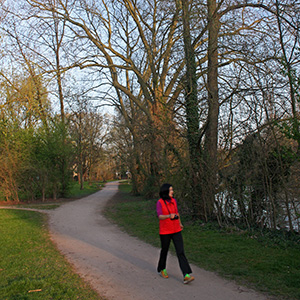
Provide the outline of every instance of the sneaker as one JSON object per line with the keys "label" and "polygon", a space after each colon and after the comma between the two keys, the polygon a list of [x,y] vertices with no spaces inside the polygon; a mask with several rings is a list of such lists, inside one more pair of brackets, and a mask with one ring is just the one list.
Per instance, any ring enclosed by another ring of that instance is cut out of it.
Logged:
{"label": "sneaker", "polygon": [[161,271],[160,270],[160,275],[164,278],[166,279],[170,277],[168,275],[166,269],[165,269]]}
{"label": "sneaker", "polygon": [[183,280],[184,284],[188,284],[189,283],[195,279],[194,277],[189,275],[190,274],[186,274],[184,277],[184,282]]}

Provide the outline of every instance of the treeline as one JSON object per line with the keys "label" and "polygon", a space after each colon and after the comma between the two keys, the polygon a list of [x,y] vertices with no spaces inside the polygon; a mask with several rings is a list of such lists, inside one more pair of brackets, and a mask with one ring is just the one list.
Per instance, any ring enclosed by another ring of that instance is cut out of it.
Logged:
{"label": "treeline", "polygon": [[106,180],[112,178],[112,170],[100,167],[107,154],[103,146],[103,141],[106,137],[106,130],[103,116],[87,103],[87,99],[81,98],[73,101],[64,118],[58,113],[53,112],[48,94],[41,80],[37,77],[29,77],[23,78],[18,77],[8,82],[3,81],[1,86],[2,104],[0,116],[0,201],[25,201],[44,200],[48,198],[67,197],[71,186],[76,180],[83,188],[83,182],[89,180]]}
{"label": "treeline", "polygon": [[113,106],[117,113],[111,133],[111,143],[115,152],[114,157],[123,168],[123,172],[130,171],[135,193],[142,193],[150,197],[157,197],[158,186],[166,180],[173,183],[178,201],[192,217],[206,221],[217,220],[221,226],[233,224],[252,227],[286,228],[290,230],[299,230],[299,156],[300,152],[299,95],[300,80],[299,75],[299,24],[300,6],[298,1],[260,1],[172,0],[134,1],[130,0],[88,1],[48,1],[28,0],[24,1],[7,1],[3,9],[3,41],[10,53],[3,53],[3,58],[24,63],[27,67],[51,82],[47,90],[56,91],[61,116],[65,116],[64,107],[68,94],[83,94],[94,100]]}

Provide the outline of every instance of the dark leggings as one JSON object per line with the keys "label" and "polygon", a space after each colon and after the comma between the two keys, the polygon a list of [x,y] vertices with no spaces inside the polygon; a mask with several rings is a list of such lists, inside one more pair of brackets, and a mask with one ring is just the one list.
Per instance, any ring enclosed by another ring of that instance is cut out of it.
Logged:
{"label": "dark leggings", "polygon": [[161,243],[161,249],[159,261],[157,269],[158,272],[166,268],[166,264],[167,256],[171,240],[173,241],[178,259],[180,268],[183,274],[183,275],[192,273],[192,271],[189,264],[184,252],[183,240],[181,232],[179,232],[172,234],[160,235]]}

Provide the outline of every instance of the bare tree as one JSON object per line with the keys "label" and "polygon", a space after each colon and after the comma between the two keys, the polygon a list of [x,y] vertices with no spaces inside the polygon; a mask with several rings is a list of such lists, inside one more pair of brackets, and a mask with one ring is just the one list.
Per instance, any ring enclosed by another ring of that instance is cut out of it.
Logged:
{"label": "bare tree", "polygon": [[[82,13],[80,17],[68,10],[68,6],[61,1],[57,1],[56,7],[40,1],[29,1],[33,6],[52,13],[54,8],[56,17],[69,23],[77,37],[83,41],[83,46],[90,46],[82,49],[87,55],[82,59],[77,61],[77,65],[83,68],[91,67],[100,69],[105,68],[110,72],[112,85],[114,86],[118,101],[117,105],[128,121],[127,113],[124,102],[124,97],[145,114],[145,121],[149,129],[148,134],[149,144],[152,144],[149,160],[149,176],[154,182],[154,186],[158,186],[160,179],[160,156],[163,146],[158,132],[172,120],[172,113],[175,102],[182,88],[177,82],[184,65],[180,57],[177,61],[171,58],[176,37],[177,22],[179,14],[179,9],[171,10],[171,14],[165,7],[162,11],[165,15],[170,14],[171,21],[168,25],[164,23],[164,19],[158,19],[157,10],[168,3],[159,4],[158,0],[149,6],[151,14],[146,14],[142,3],[138,5],[131,1],[118,1],[100,4],[92,9],[88,0],[77,7]],[[130,28],[125,28],[121,22],[125,18],[129,19]],[[123,81],[126,76],[134,83],[130,87]],[[93,55],[92,52],[97,52],[101,55]],[[126,16],[122,15],[124,11],[128,12]],[[106,29],[106,35],[100,32]],[[174,72],[169,66],[175,66]],[[96,16],[100,23],[95,23]],[[116,36],[120,38],[116,43]],[[171,117],[166,118],[166,113]],[[163,42],[157,40],[163,38]]]}
{"label": "bare tree", "polygon": [[68,120],[70,123],[70,132],[75,144],[75,148],[76,155],[75,162],[75,171],[78,175],[80,187],[83,190],[83,181],[91,179],[94,167],[95,167],[101,158],[101,153],[103,150],[103,144],[106,132],[104,128],[103,119],[102,115],[98,112],[89,103],[89,99],[83,96],[81,97],[75,96],[77,99],[73,99],[68,116]]}

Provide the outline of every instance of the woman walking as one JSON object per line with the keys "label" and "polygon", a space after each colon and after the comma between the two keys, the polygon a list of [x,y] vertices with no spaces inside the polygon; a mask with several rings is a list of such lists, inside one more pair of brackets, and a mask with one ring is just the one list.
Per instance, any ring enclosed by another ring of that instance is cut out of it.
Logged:
{"label": "woman walking", "polygon": [[192,271],[189,264],[184,252],[183,238],[181,232],[183,228],[178,211],[177,204],[176,200],[172,197],[174,193],[172,185],[166,183],[161,186],[159,196],[160,194],[160,199],[158,200],[156,205],[157,213],[159,220],[159,231],[161,243],[161,250],[157,270],[163,278],[169,278],[166,269],[166,264],[167,256],[171,240],[173,241],[178,259],[180,268],[183,274],[183,281],[185,284],[189,283],[194,280],[194,277],[189,274],[193,272]]}

